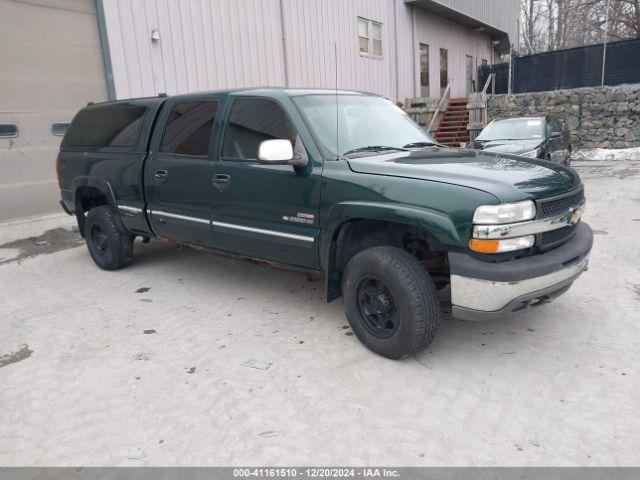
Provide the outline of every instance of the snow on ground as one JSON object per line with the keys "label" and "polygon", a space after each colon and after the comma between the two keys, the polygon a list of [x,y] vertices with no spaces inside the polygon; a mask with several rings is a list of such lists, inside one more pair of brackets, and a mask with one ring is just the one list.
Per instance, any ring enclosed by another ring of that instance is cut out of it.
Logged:
{"label": "snow on ground", "polygon": [[572,159],[577,160],[640,160],[640,147],[634,147],[636,148],[614,149],[606,149],[602,148],[588,149],[583,149],[572,152]]}
{"label": "snow on ground", "polygon": [[620,179],[633,178],[640,178],[640,148],[614,149],[602,149],[590,149],[578,150],[572,153],[571,162],[571,166],[577,170],[583,180],[605,177],[612,177]]}

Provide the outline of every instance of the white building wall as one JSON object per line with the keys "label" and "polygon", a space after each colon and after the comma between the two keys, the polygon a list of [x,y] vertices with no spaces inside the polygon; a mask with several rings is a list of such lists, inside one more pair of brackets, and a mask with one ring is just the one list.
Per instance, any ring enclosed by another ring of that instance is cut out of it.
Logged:
{"label": "white building wall", "polygon": [[518,21],[520,13],[520,0],[439,0],[440,3],[461,12],[508,33],[512,44],[517,48],[518,42]]}
{"label": "white building wall", "polygon": [[[482,58],[492,63],[492,45],[488,36],[480,33],[474,32],[459,24],[442,18],[423,10],[415,8],[415,44],[423,43],[429,45],[429,79],[430,97],[440,97],[440,48],[447,49],[448,65],[448,76],[451,82],[451,96],[456,97],[467,96],[466,55],[472,56],[474,71]],[[419,96],[419,68],[415,81],[418,87],[414,92],[414,96]],[[415,57],[415,62],[419,62],[419,54],[416,50]]]}
{"label": "white building wall", "polygon": [[[337,66],[337,86],[342,89],[348,89],[370,91],[382,94],[390,98],[395,98],[395,56],[394,41],[393,0],[325,0],[321,2],[314,0],[283,0],[287,62],[287,69],[289,73],[289,86],[298,87],[336,88],[336,64]],[[357,17],[364,18],[382,23],[383,57],[379,58],[361,55],[358,48]]]}
{"label": "white building wall", "polygon": [[[466,94],[465,55],[491,60],[491,48],[488,36],[417,8],[408,6],[400,0],[104,0],[104,13],[117,99],[165,93],[172,94],[194,91],[257,86],[278,86],[332,88],[337,87],[375,92],[397,101],[419,95],[419,68],[418,43],[427,43],[430,47],[431,96],[439,96],[439,47],[449,50],[449,75],[453,81],[453,96],[462,96]],[[383,55],[381,59],[361,55],[358,49],[357,16],[383,23]],[[151,31],[159,30],[160,40],[151,41]]]}
{"label": "white building wall", "polygon": [[[104,12],[117,98],[129,98],[163,93],[176,94],[201,90],[272,85],[284,85],[284,59],[279,4],[279,0],[180,0],[104,0]],[[157,29],[161,38],[157,41],[151,40],[151,32]]]}

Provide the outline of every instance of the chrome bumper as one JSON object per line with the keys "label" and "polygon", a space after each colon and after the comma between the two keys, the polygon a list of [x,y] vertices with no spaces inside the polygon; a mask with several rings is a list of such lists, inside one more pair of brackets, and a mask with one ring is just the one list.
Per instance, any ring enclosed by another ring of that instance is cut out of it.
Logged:
{"label": "chrome bumper", "polygon": [[588,258],[593,238],[591,230],[584,222],[574,238],[561,247],[535,256],[501,263],[489,264],[461,254],[450,254],[452,312],[455,317],[471,320],[483,320],[509,315],[549,301],[567,291],[575,279],[588,268]]}

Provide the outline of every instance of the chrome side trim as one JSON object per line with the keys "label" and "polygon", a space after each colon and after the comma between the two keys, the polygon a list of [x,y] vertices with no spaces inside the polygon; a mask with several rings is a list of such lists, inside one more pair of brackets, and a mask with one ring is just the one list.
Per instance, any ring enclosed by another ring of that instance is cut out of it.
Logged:
{"label": "chrome side trim", "polygon": [[588,268],[588,256],[578,262],[560,270],[541,276],[514,282],[501,282],[467,277],[453,274],[451,278],[451,303],[455,306],[487,312],[500,310],[513,300],[523,295],[541,290],[578,276]]}
{"label": "chrome side trim", "polygon": [[130,206],[122,205],[118,205],[118,209],[126,212],[137,213],[142,213],[142,209],[140,208]]}
{"label": "chrome side trim", "polygon": [[210,223],[215,226],[232,229],[268,235],[295,240],[310,242],[314,242],[315,241],[314,237],[305,236],[301,235],[293,234],[283,232],[264,229],[233,224],[223,222],[213,221]]}
{"label": "chrome side trim", "polygon": [[152,210],[148,210],[148,213],[152,215],[156,215],[165,217],[178,219],[182,220],[195,222],[197,223],[210,224],[210,220],[197,217],[193,217],[170,213],[162,211]]}
{"label": "chrome side trim", "polygon": [[481,239],[498,239],[532,235],[549,231],[576,224],[580,220],[585,208],[585,204],[583,201],[581,204],[559,215],[543,219],[500,225],[475,225],[473,231],[473,237]]}

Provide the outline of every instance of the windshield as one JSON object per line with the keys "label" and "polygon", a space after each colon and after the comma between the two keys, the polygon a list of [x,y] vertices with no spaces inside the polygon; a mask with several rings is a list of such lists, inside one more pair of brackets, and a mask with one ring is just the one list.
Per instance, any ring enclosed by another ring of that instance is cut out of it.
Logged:
{"label": "windshield", "polygon": [[519,119],[512,119],[495,121],[490,123],[481,133],[476,139],[481,141],[500,140],[521,140],[542,139],[544,136],[544,124],[543,119],[521,118]]}
{"label": "windshield", "polygon": [[351,151],[359,150],[369,155],[395,149],[420,148],[437,143],[401,109],[389,101],[381,97],[361,95],[342,95],[313,94],[292,97],[294,102],[319,142],[333,155],[340,155],[356,153]]}

